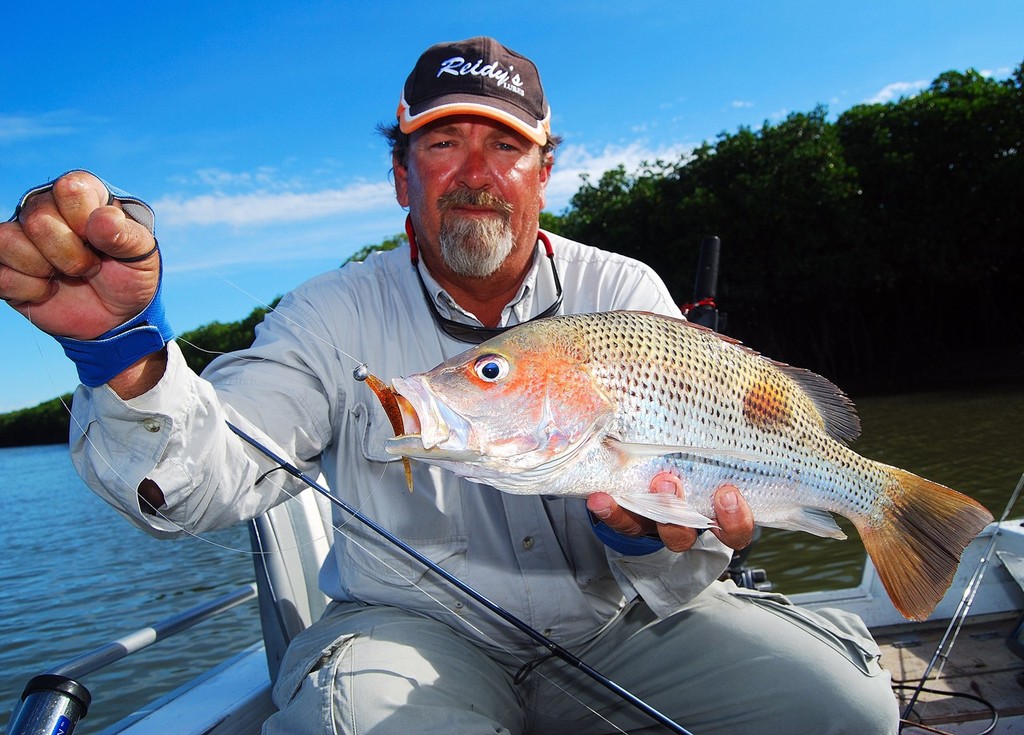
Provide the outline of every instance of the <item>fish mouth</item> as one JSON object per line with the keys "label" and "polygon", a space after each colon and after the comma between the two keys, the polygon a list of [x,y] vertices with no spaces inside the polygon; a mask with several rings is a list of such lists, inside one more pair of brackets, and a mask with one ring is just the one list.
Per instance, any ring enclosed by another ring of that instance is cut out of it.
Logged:
{"label": "fish mouth", "polygon": [[440,458],[461,461],[471,460],[480,457],[479,453],[469,448],[471,430],[470,421],[447,405],[437,400],[424,381],[418,375],[410,378],[394,378],[391,382],[401,410],[405,434],[385,440],[384,450],[390,454],[417,459]]}

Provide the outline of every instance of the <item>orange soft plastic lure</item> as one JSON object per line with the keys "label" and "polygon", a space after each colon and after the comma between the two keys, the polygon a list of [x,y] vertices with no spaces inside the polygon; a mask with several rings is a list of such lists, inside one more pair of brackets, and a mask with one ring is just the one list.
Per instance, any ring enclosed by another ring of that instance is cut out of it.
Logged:
{"label": "orange soft plastic lure", "polygon": [[[391,424],[396,436],[404,435],[404,424],[400,408],[394,391],[381,380],[368,371],[366,365],[360,365],[353,373],[356,379],[367,383],[380,402]],[[413,489],[413,483],[410,460],[404,456],[402,459],[406,482],[410,493]]]}

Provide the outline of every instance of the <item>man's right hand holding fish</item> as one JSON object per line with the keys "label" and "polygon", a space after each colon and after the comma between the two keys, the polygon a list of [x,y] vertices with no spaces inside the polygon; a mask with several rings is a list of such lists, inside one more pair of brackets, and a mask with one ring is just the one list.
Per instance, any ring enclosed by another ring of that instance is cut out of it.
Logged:
{"label": "man's right hand holding fish", "polygon": [[[684,552],[693,547],[699,536],[698,529],[672,524],[660,523],[620,507],[608,493],[595,493],[587,498],[587,509],[598,519],[614,531],[629,536],[658,536],[669,551]],[[715,493],[714,500],[716,528],[708,529],[727,546],[735,550],[746,548],[752,542],[754,533],[754,518],[740,491],[732,485],[724,485]],[[679,476],[666,472],[655,476],[651,484],[651,492],[673,494],[681,498],[685,496],[685,489]]]}

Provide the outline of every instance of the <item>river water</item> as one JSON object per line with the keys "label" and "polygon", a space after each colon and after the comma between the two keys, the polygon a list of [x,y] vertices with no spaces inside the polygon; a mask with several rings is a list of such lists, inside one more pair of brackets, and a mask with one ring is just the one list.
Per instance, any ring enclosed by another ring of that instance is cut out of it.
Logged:
{"label": "river water", "polygon": [[[0,645],[0,727],[6,728],[10,711],[30,677],[75,655],[184,609],[232,590],[253,579],[248,537],[245,527],[174,541],[159,541],[137,531],[89,491],[75,475],[65,446],[0,449]],[[854,448],[863,455],[905,468],[974,496],[999,517],[1024,467],[1024,386],[956,392],[865,398],[856,400],[864,431]],[[259,623],[255,602],[247,603],[222,617],[81,680],[93,694],[92,710],[76,731],[81,735],[97,732],[159,694],[187,680],[259,639]],[[863,549],[850,524],[840,520],[851,539],[843,542],[768,529],[747,563],[766,568],[776,590],[789,593],[858,584],[863,564]],[[188,667],[178,650],[189,648]]]}
{"label": "river water", "polygon": [[[66,445],[0,449],[0,652],[0,726],[6,731],[11,711],[30,677],[88,650],[149,625],[193,605],[212,599],[253,580],[247,528],[241,526],[206,535],[206,539],[157,540],[135,529],[84,486],[73,469]],[[93,696],[92,707],[75,733],[95,733],[160,694],[184,682],[257,640],[260,634],[256,603],[251,601],[212,621],[81,680]],[[189,647],[188,663],[176,654],[180,647]]]}

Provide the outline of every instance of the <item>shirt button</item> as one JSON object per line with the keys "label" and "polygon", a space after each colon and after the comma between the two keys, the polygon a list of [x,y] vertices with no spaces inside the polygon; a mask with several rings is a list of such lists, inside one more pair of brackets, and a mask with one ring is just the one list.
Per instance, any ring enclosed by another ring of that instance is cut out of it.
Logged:
{"label": "shirt button", "polygon": [[522,545],[525,550],[531,550],[534,545],[534,540],[532,536],[528,536],[522,539]]}
{"label": "shirt button", "polygon": [[143,426],[148,432],[155,433],[160,431],[162,427],[160,420],[153,418],[147,418],[142,421]]}

